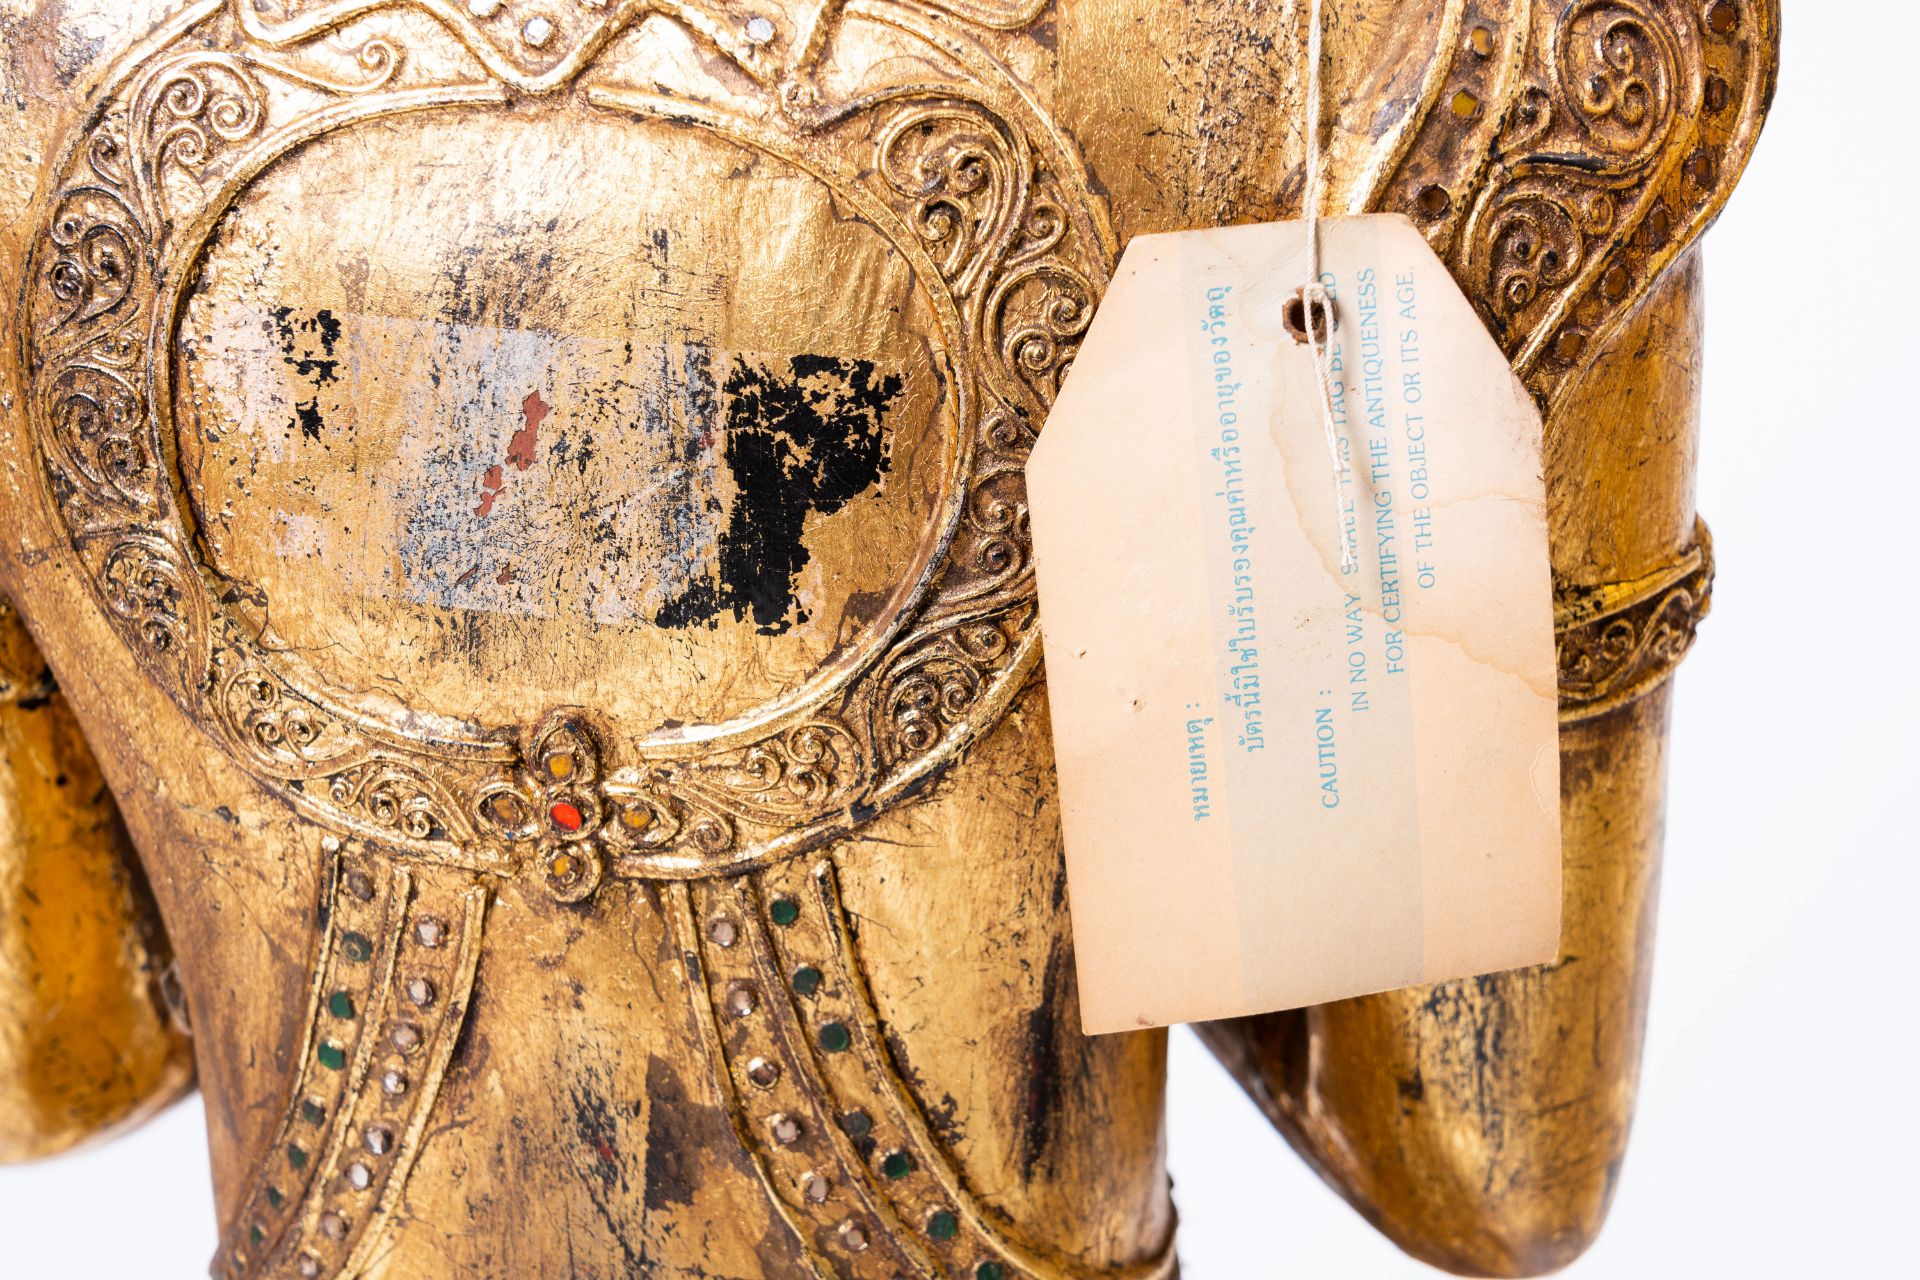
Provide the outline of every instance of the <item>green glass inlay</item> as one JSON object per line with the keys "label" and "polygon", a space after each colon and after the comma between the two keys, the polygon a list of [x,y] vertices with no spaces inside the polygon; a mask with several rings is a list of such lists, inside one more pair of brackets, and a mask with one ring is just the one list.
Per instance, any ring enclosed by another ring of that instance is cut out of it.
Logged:
{"label": "green glass inlay", "polygon": [[329,1010],[336,1018],[345,1019],[352,1019],[355,1014],[355,1007],[350,994],[344,991],[336,991],[330,997],[328,1003]]}
{"label": "green glass inlay", "polygon": [[979,1263],[975,1270],[976,1280],[1003,1280],[1004,1274],[1004,1268],[1000,1263],[992,1261]]}
{"label": "green glass inlay", "polygon": [[894,1151],[883,1157],[882,1170],[888,1178],[897,1180],[908,1176],[914,1170],[910,1156],[903,1151]]}
{"label": "green glass inlay", "polygon": [[823,982],[823,975],[818,969],[811,966],[802,966],[793,973],[792,984],[795,992],[804,997],[813,996]]}
{"label": "green glass inlay", "polygon": [[289,1145],[287,1149],[287,1156],[289,1164],[292,1168],[297,1170],[305,1167],[309,1158],[308,1153],[297,1145]]}
{"label": "green glass inlay", "polygon": [[799,905],[792,898],[780,897],[773,901],[769,909],[770,917],[775,924],[781,926],[789,926],[796,922],[800,913]]}
{"label": "green glass inlay", "polygon": [[273,1208],[280,1208],[284,1202],[284,1194],[278,1187],[270,1186],[266,1189],[265,1195],[268,1202]]}
{"label": "green glass inlay", "polygon": [[872,1122],[870,1117],[865,1111],[855,1111],[846,1115],[841,1122],[843,1131],[851,1137],[858,1138],[866,1136],[872,1130]]}
{"label": "green glass inlay", "polygon": [[248,1236],[251,1243],[257,1246],[264,1241],[265,1234],[262,1228],[257,1224],[252,1224],[249,1229]]}
{"label": "green glass inlay", "polygon": [[928,1232],[931,1237],[937,1240],[951,1240],[958,1234],[958,1223],[956,1215],[946,1210],[938,1210],[929,1217]]}
{"label": "green glass inlay", "polygon": [[346,1056],[344,1050],[340,1046],[327,1042],[320,1045],[317,1056],[320,1064],[332,1070],[342,1070],[346,1062]]}
{"label": "green glass inlay", "polygon": [[841,1052],[849,1048],[851,1043],[850,1031],[843,1023],[831,1022],[822,1026],[818,1034],[818,1042],[822,1048],[829,1052]]}
{"label": "green glass inlay", "polygon": [[342,951],[348,960],[356,962],[365,962],[372,955],[372,944],[365,935],[355,932],[348,932],[342,936]]}
{"label": "green glass inlay", "polygon": [[302,1118],[309,1124],[318,1125],[324,1121],[326,1113],[324,1107],[314,1099],[306,1099],[302,1101],[300,1109]]}

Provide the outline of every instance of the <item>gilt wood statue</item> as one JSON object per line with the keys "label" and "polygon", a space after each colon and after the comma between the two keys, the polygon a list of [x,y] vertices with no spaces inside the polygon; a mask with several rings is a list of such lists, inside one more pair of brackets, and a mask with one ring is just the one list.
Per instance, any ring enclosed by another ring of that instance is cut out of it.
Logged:
{"label": "gilt wood statue", "polygon": [[[41,1156],[152,1112],[198,1077],[210,1126],[224,1278],[716,1276],[1066,1280],[1175,1275],[1174,1216],[1163,1165],[1164,1032],[1080,1035],[1021,467],[1130,236],[1300,213],[1306,5],[1186,0],[0,0],[8,144],[0,189],[0,582],[10,600],[0,684],[0,1156]],[[1328,0],[1327,211],[1403,211],[1428,235],[1545,411],[1563,721],[1566,954],[1553,966],[1205,1027],[1202,1034],[1304,1157],[1402,1248],[1462,1274],[1531,1275],[1570,1261],[1600,1227],[1626,1145],[1644,1016],[1659,858],[1668,680],[1707,606],[1713,558],[1691,503],[1700,351],[1700,239],[1749,156],[1774,83],[1776,0]]]}

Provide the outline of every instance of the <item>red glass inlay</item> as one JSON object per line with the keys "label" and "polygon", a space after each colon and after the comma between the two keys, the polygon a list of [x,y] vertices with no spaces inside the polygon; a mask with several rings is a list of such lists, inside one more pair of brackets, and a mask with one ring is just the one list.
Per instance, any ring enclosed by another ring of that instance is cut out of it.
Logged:
{"label": "red glass inlay", "polygon": [[550,809],[550,816],[557,825],[566,831],[570,832],[579,831],[584,822],[584,817],[580,809],[572,803],[561,801],[553,804]]}

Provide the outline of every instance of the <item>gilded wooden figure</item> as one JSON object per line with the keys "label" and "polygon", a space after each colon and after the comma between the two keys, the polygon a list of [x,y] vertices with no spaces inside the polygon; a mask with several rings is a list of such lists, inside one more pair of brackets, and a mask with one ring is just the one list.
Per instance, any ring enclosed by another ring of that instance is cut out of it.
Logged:
{"label": "gilded wooden figure", "polygon": [[[1299,213],[1306,5],[1188,0],[0,0],[8,138],[0,196],[7,338],[0,353],[0,579],[32,635],[8,629],[0,854],[0,1155],[37,1156],[154,1109],[183,1088],[189,1051],[207,1107],[222,1233],[218,1277],[1167,1277],[1176,1269],[1162,1142],[1163,1033],[1079,1034],[1021,466],[1129,236]],[[1667,680],[1707,606],[1711,546],[1691,507],[1700,338],[1698,241],[1748,157],[1774,82],[1776,0],[1328,0],[1328,211],[1404,211],[1429,235],[1545,410],[1563,697],[1567,954],[1550,967],[1208,1027],[1204,1035],[1304,1156],[1404,1249],[1465,1274],[1529,1275],[1566,1263],[1597,1231],[1624,1151],[1644,1019],[1660,841]]]}

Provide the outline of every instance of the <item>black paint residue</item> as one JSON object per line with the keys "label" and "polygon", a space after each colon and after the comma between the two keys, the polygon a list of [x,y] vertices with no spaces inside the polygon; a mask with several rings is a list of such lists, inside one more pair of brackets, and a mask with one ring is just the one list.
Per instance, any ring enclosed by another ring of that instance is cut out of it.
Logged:
{"label": "black paint residue", "polygon": [[288,424],[289,433],[296,428],[309,440],[319,442],[324,424],[317,389],[338,380],[339,362],[334,353],[342,331],[340,323],[329,309],[320,309],[308,315],[299,314],[292,306],[279,306],[270,312],[283,356],[283,362],[293,368],[296,375],[314,388],[315,394],[295,403],[295,416]]}
{"label": "black paint residue", "polygon": [[1024,1095],[1017,1138],[1021,1171],[1028,1185],[1035,1181],[1039,1165],[1048,1157],[1058,1126],[1058,1104],[1065,1084],[1060,1040],[1062,1032],[1060,1009],[1067,988],[1065,973],[1069,953],[1057,937],[1048,955],[1040,1001],[1026,1016],[1023,1039]]}
{"label": "black paint residue", "polygon": [[651,1211],[692,1204],[700,1175],[699,1153],[712,1135],[702,1131],[673,1067],[656,1055],[649,1055],[645,1085],[651,1107],[644,1171],[643,1207]]}
{"label": "black paint residue", "polygon": [[624,1167],[619,1148],[619,1125],[613,1104],[604,1096],[590,1089],[575,1088],[570,1092],[577,1136],[583,1148],[587,1163],[607,1190],[627,1190]]}
{"label": "black paint residue", "polygon": [[724,385],[726,439],[723,453],[738,493],[718,542],[717,576],[697,581],[661,609],[655,621],[665,627],[713,626],[724,610],[765,634],[781,634],[807,618],[795,599],[795,580],[810,557],[802,538],[809,514],[832,514],[878,483],[891,462],[884,418],[905,384],[898,374],[879,375],[872,361],[802,354],[785,359],[736,357]]}

